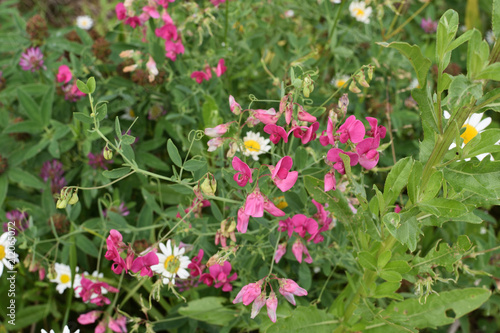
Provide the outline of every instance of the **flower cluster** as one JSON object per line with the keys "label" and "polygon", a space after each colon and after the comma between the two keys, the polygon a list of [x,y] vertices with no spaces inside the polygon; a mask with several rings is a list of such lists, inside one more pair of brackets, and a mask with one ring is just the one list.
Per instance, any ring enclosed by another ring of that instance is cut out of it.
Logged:
{"label": "flower cluster", "polygon": [[[123,68],[123,72],[125,73],[137,71],[143,71],[139,69],[142,65],[144,61],[143,59],[143,55],[140,51],[132,50],[127,50],[121,52],[119,56],[123,59],[130,60],[132,63],[128,65]],[[156,65],[156,63],[151,55],[147,55],[148,59],[145,65],[147,74],[148,81],[151,83],[155,81],[155,79],[160,73]]]}
{"label": "flower cluster", "polygon": [[126,324],[127,320],[125,316],[119,315],[114,319],[105,311],[94,310],[87,313],[80,315],[77,320],[81,325],[87,325],[95,323],[103,314],[103,318],[99,322],[94,331],[96,333],[102,333],[106,332],[106,327],[117,333],[123,333],[127,332]]}
{"label": "flower cluster", "polygon": [[212,70],[214,71],[217,76],[218,77],[219,77],[223,74],[224,74],[227,69],[225,65],[225,61],[221,58],[218,63],[216,67],[212,68],[207,64],[206,65],[204,71],[195,71],[191,74],[191,78],[196,80],[197,83],[200,84],[205,80],[205,81],[209,81],[212,77]]}
{"label": "flower cluster", "polygon": [[27,49],[24,53],[21,54],[21,58],[19,64],[24,71],[30,71],[34,72],[41,69],[47,69],[44,65],[43,55],[39,47],[32,47]]}
{"label": "flower cluster", "polygon": [[50,180],[51,192],[54,194],[60,192],[63,187],[67,184],[64,175],[63,165],[60,161],[53,159],[55,160],[44,162],[40,172],[40,177],[46,182]]}
{"label": "flower cluster", "polygon": [[66,100],[70,101],[75,102],[86,95],[80,91],[77,87],[76,83],[76,79],[77,78],[73,79],[73,75],[70,69],[67,65],[61,65],[58,70],[56,77],[57,82],[61,84],[61,89],[64,94]]}

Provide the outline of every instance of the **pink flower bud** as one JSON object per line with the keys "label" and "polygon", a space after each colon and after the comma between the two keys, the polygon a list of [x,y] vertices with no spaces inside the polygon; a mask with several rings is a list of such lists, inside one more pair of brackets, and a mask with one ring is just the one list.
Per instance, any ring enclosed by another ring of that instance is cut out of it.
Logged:
{"label": "pink flower bud", "polygon": [[276,314],[277,304],[278,306],[278,301],[274,292],[272,291],[269,296],[269,297],[266,302],[268,316],[270,320],[274,323],[276,322],[276,318],[277,318]]}

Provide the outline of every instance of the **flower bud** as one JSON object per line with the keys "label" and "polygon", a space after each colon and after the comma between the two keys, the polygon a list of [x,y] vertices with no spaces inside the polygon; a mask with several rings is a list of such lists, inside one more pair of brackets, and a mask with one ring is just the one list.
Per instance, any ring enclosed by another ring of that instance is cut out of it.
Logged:
{"label": "flower bud", "polygon": [[104,149],[103,153],[103,157],[107,160],[111,160],[113,156],[113,151],[106,146]]}
{"label": "flower bud", "polygon": [[353,80],[350,85],[349,87],[349,91],[353,92],[354,93],[360,93],[361,91],[357,86],[355,81]]}
{"label": "flower bud", "polygon": [[307,75],[304,79],[302,83],[303,91],[303,93],[305,97],[309,97],[310,93],[312,93],[314,89],[314,83],[309,75]]}
{"label": "flower bud", "polygon": [[79,200],[77,193],[77,191],[75,191],[68,202],[68,204],[72,205],[76,204]]}
{"label": "flower bud", "polygon": [[67,199],[62,199],[64,200],[58,199],[56,204],[56,208],[58,209],[62,209],[66,208],[68,202]]}
{"label": "flower bud", "polygon": [[201,184],[201,190],[205,195],[210,196],[214,196],[216,191],[217,186],[217,182],[212,174],[208,173],[205,178],[205,179]]}

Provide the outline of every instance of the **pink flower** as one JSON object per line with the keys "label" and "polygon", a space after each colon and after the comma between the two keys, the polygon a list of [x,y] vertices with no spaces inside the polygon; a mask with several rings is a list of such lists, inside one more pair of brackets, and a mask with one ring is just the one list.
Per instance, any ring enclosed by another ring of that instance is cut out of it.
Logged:
{"label": "pink flower", "polygon": [[230,95],[229,98],[230,109],[235,115],[239,115],[242,109],[240,105],[237,103],[232,95]]}
{"label": "pink flower", "polygon": [[278,208],[266,197],[264,197],[265,201],[263,206],[265,211],[270,214],[276,217],[286,216],[285,212],[284,212]]}
{"label": "pink flower", "polygon": [[[279,114],[277,115],[275,110],[276,109],[272,108],[268,110],[259,109],[257,110],[251,110],[251,117],[252,119],[256,119],[263,123],[267,125],[270,124],[276,124],[280,116]],[[257,123],[253,122],[254,126]]]}
{"label": "pink flower", "polygon": [[127,320],[125,316],[120,316],[115,320],[114,321],[111,317],[108,324],[108,326],[112,331],[118,333],[125,333],[127,332],[126,323]]}
{"label": "pink flower", "polygon": [[105,320],[101,320],[95,329],[94,333],[105,333],[106,331],[106,322]]}
{"label": "pink flower", "polygon": [[190,269],[190,273],[192,277],[195,277],[201,275],[204,268],[204,266],[201,262],[204,255],[204,253],[203,249],[200,249],[197,256],[193,257],[191,261],[187,267]]}
{"label": "pink flower", "polygon": [[19,64],[24,71],[30,71],[35,72],[35,70],[46,69],[44,65],[43,55],[39,47],[29,48],[25,51],[26,52],[21,54],[21,58]]}
{"label": "pink flower", "polygon": [[339,148],[333,148],[328,151],[327,156],[327,160],[334,162],[333,168],[342,174],[345,174],[345,169],[343,161],[341,157],[340,158],[340,153],[348,155],[350,159],[350,166],[355,166],[358,162],[359,157],[356,153],[348,152],[346,152]]}
{"label": "pink flower", "polygon": [[[333,134],[334,127],[333,120],[329,117],[328,119],[326,131],[323,131],[320,138],[319,139],[320,143],[322,146],[326,146],[329,144],[334,145],[335,143],[335,138]],[[326,136],[324,135],[326,132]]]}
{"label": "pink flower", "polygon": [[240,208],[238,211],[237,224],[236,230],[241,233],[246,233],[250,216],[244,213],[244,208]]}
{"label": "pink flower", "polygon": [[291,122],[293,114],[293,98],[291,93],[289,93],[282,98],[280,102],[279,110],[279,114],[285,113],[285,118],[287,125]]}
{"label": "pink flower", "polygon": [[110,300],[102,295],[104,289],[108,292],[117,293],[118,289],[110,286],[106,283],[97,281],[97,282],[91,280],[84,277],[82,277],[81,281],[81,285],[74,290],[79,289],[78,293],[81,298],[83,302],[88,302],[90,299],[90,302],[99,306],[103,306],[105,304],[110,304]]}
{"label": "pink flower", "polygon": [[397,213],[398,213],[402,210],[400,206],[396,204],[395,207],[394,212]]}
{"label": "pink flower", "polygon": [[252,307],[251,316],[252,319],[256,317],[260,311],[262,307],[266,304],[266,295],[265,291],[261,293],[255,300]]}
{"label": "pink flower", "polygon": [[368,136],[375,138],[381,138],[381,139],[385,138],[386,134],[386,129],[383,125],[378,125],[378,121],[376,118],[370,117],[366,117],[366,118],[369,123],[371,128],[366,134]]}
{"label": "pink flower", "polygon": [[247,196],[244,209],[244,213],[249,216],[257,217],[261,217],[263,216],[264,208],[264,197],[257,187],[257,189],[253,192],[251,193]]}
{"label": "pink flower", "polygon": [[128,17],[125,21],[124,23],[127,25],[132,26],[130,27],[134,28],[138,26],[142,25],[142,23],[138,16],[134,16],[132,17]]}
{"label": "pink flower", "polygon": [[233,177],[237,184],[242,187],[246,186],[247,182],[253,183],[252,174],[252,170],[249,166],[236,156],[234,156],[232,161],[232,165],[235,170],[238,171]]}
{"label": "pink flower", "polygon": [[294,230],[300,237],[304,238],[306,233],[306,232],[312,235],[313,234],[318,230],[318,226],[317,222],[313,219],[308,217],[303,214],[297,214],[292,217],[292,222],[294,226]]}
{"label": "pink flower", "polygon": [[210,67],[207,63],[205,66],[205,72],[207,76],[207,80],[210,80],[212,77],[212,72]]}
{"label": "pink flower", "polygon": [[122,4],[121,2],[117,4],[115,8],[116,15],[118,20],[124,20],[127,16],[127,12],[126,7],[125,9],[123,2]]}
{"label": "pink flower", "polygon": [[310,127],[304,126],[296,126],[290,131],[293,131],[294,136],[301,139],[302,144],[306,144],[316,139],[316,133],[315,133],[319,128],[319,122],[314,122]]}
{"label": "pink flower", "polygon": [[289,156],[285,156],[277,163],[276,167],[272,166],[273,165],[267,166],[271,172],[271,177],[273,181],[279,189],[283,192],[288,191],[296,182],[298,178],[298,172],[296,171],[289,172],[293,164],[293,159]]}
{"label": "pink flower", "polygon": [[365,169],[369,170],[376,166],[378,162],[379,158],[379,152],[376,150],[379,146],[380,142],[378,137],[374,138],[369,138],[365,139],[356,145],[356,150],[359,156],[359,162]]}
{"label": "pink flower", "polygon": [[290,279],[278,279],[279,283],[280,286],[279,291],[291,304],[296,305],[294,298],[294,294],[296,296],[303,296],[307,295],[307,291],[299,286],[296,282]]}
{"label": "pink flower", "polygon": [[159,259],[155,252],[149,252],[144,256],[136,258],[133,262],[130,268],[132,272],[136,273],[140,271],[140,275],[142,276],[146,276],[152,277],[154,272],[150,269],[152,265],[156,265],[159,263]]}
{"label": "pink flower", "polygon": [[99,318],[103,311],[99,311],[95,310],[84,314],[82,314],[78,317],[77,321],[82,325],[86,325],[95,323],[95,321]]}
{"label": "pink flower", "polygon": [[62,83],[68,83],[72,78],[72,74],[68,66],[66,65],[61,65],[58,70],[58,72],[56,76],[57,82]]}
{"label": "pink flower", "polygon": [[269,124],[264,127],[264,132],[270,134],[270,141],[277,145],[282,138],[286,144],[288,141],[288,135],[284,128],[280,126],[273,124]]}
{"label": "pink flower", "polygon": [[222,145],[225,140],[225,138],[215,137],[217,138],[210,139],[207,143],[208,147],[209,147],[207,151],[210,152],[215,151],[218,147]]}
{"label": "pink flower", "polygon": [[233,286],[229,283],[237,279],[237,272],[229,276],[232,268],[231,264],[226,260],[223,265],[215,264],[209,267],[210,274],[204,274],[200,277],[200,281],[201,281],[210,287],[214,281],[215,283],[214,287],[219,289],[221,286],[223,291],[226,292],[232,291]]}
{"label": "pink flower", "polygon": [[334,170],[332,170],[325,174],[324,179],[324,191],[327,192],[331,190],[336,190],[336,181],[335,174]]}
{"label": "pink flower", "polygon": [[217,76],[218,77],[219,77],[226,72],[227,68],[225,65],[225,63],[224,59],[221,58],[218,63],[217,68],[216,66],[215,72]]}
{"label": "pink flower", "polygon": [[237,295],[233,301],[233,304],[236,304],[242,301],[244,305],[248,305],[254,301],[261,293],[261,288],[263,281],[263,279],[253,283],[251,283],[243,287]]}
{"label": "pink flower", "polygon": [[209,136],[210,137],[219,137],[225,134],[228,130],[231,124],[232,123],[224,123],[226,124],[217,125],[216,127],[212,128],[205,128],[205,135]]}
{"label": "pink flower", "polygon": [[295,256],[298,262],[301,263],[302,261],[303,254],[307,255],[304,261],[309,264],[313,262],[312,258],[309,253],[305,244],[299,239],[298,238],[292,246],[292,252]]}
{"label": "pink flower", "polygon": [[156,8],[157,7],[150,6],[146,6],[142,8],[143,11],[149,15],[147,16],[149,16],[156,19],[160,18],[160,15]]}
{"label": "pink flower", "polygon": [[276,250],[275,257],[275,263],[278,263],[286,252],[286,248],[287,244],[286,243],[283,243],[279,244]]}
{"label": "pink flower", "polygon": [[316,121],[318,119],[307,112],[306,112],[302,106],[296,103],[293,104],[296,104],[298,107],[298,112],[297,116],[298,120],[302,121],[311,122],[311,123]]}
{"label": "pink flower", "polygon": [[422,18],[421,23],[421,27],[424,31],[424,32],[429,34],[437,32],[436,31],[438,26],[438,22],[433,20],[429,18],[429,19]]}
{"label": "pink flower", "polygon": [[213,5],[218,7],[218,6],[226,1],[227,0],[210,0],[210,1]]}
{"label": "pink flower", "polygon": [[78,88],[75,81],[71,84],[67,84],[62,86],[61,88],[64,93],[65,100],[69,100],[70,101],[75,102],[79,100],[84,96],[86,96],[86,94],[81,92]]}
{"label": "pink flower", "polygon": [[165,8],[168,8],[168,4],[171,3],[172,3],[176,0],[156,0],[156,3],[157,1],[158,5],[160,5]]}
{"label": "pink flower", "polygon": [[175,42],[171,40],[167,40],[165,41],[165,45],[166,57],[167,57],[173,61],[175,61],[176,60],[177,54],[184,54],[185,50],[183,45],[181,41],[179,41]]}
{"label": "pink flower", "polygon": [[191,78],[196,80],[197,83],[200,84],[205,80],[207,81],[210,79],[207,74],[206,72],[199,71],[195,71],[191,74]]}
{"label": "pink flower", "polygon": [[266,302],[268,316],[270,320],[274,323],[275,323],[277,318],[276,314],[277,304],[278,306],[278,301],[274,292],[275,291],[271,291],[269,297]]}
{"label": "pink flower", "polygon": [[340,133],[340,137],[339,141],[342,143],[346,143],[349,140],[354,143],[357,143],[364,139],[365,133],[365,128],[362,122],[356,119],[354,115],[349,116],[345,122],[341,125],[337,131],[337,133]]}

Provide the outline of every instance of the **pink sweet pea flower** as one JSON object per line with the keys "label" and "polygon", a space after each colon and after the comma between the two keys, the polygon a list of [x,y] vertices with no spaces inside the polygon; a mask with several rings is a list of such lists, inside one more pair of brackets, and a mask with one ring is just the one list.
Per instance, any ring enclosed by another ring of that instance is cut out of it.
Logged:
{"label": "pink sweet pea flower", "polygon": [[97,326],[96,327],[94,333],[105,333],[106,331],[106,322],[105,320],[101,320]]}
{"label": "pink sweet pea flower", "polygon": [[157,3],[166,9],[167,8],[169,3],[172,3],[176,0],[156,0]]}
{"label": "pink sweet pea flower", "polygon": [[210,152],[215,151],[218,147],[222,145],[226,138],[216,137],[217,138],[210,139],[207,143],[208,147],[207,151]]}
{"label": "pink sweet pea flower", "polygon": [[345,169],[342,158],[340,157],[340,153],[348,155],[350,158],[350,164],[351,166],[355,166],[358,162],[359,156],[355,153],[350,152],[346,152],[339,148],[333,148],[328,151],[327,156],[327,160],[334,162],[333,168],[342,174],[345,174]]}
{"label": "pink sweet pea flower", "polygon": [[237,279],[237,272],[229,276],[232,268],[231,264],[226,260],[223,265],[215,264],[209,267],[210,274],[203,274],[199,279],[210,287],[214,281],[215,283],[214,287],[219,289],[221,286],[223,291],[226,292],[232,291],[233,287],[230,282],[231,282]]}
{"label": "pink sweet pea flower", "polygon": [[282,243],[280,244],[279,244],[276,250],[275,257],[275,263],[277,264],[281,259],[286,252],[286,248],[287,244],[286,243]]}
{"label": "pink sweet pea flower", "polygon": [[251,314],[251,318],[253,319],[257,316],[261,309],[266,303],[266,294],[264,290],[257,298],[256,298],[253,304]]}
{"label": "pink sweet pea flower", "polygon": [[304,261],[309,264],[313,262],[312,258],[309,253],[305,244],[299,239],[298,238],[292,246],[292,252],[295,256],[298,262],[301,263],[302,261],[303,254],[307,255]]}
{"label": "pink sweet pea flower", "polygon": [[316,139],[316,133],[315,133],[319,128],[319,122],[314,122],[310,127],[304,126],[295,126],[291,131],[293,132],[294,136],[301,139],[302,144],[306,144]]}
{"label": "pink sweet pea flower", "polygon": [[149,16],[156,19],[160,18],[160,15],[156,8],[157,7],[150,6],[146,6],[142,8],[143,11],[149,15],[147,16]]}
{"label": "pink sweet pea flower", "polygon": [[68,66],[66,65],[61,65],[58,70],[56,77],[58,83],[68,83],[72,78],[72,74]]}
{"label": "pink sweet pea flower", "polygon": [[309,218],[303,214],[296,214],[296,215],[292,217],[292,222],[294,226],[294,230],[300,237],[304,238],[306,233],[306,232],[312,235],[315,234],[318,229],[318,225],[316,221],[314,219],[310,218]]}
{"label": "pink sweet pea flower", "polygon": [[229,98],[230,109],[235,115],[239,115],[240,114],[242,109],[241,106],[237,103],[232,95],[230,95]]}
{"label": "pink sweet pea flower", "polygon": [[341,143],[346,143],[350,139],[354,143],[359,143],[364,138],[365,134],[365,128],[362,122],[356,119],[354,115],[349,116],[345,122],[341,125],[337,131],[337,133],[340,133],[340,139],[339,139]]}
{"label": "pink sweet pea flower", "polygon": [[201,275],[204,268],[204,265],[202,265],[202,259],[204,255],[204,253],[203,249],[200,249],[197,256],[193,257],[191,261],[187,267],[190,271],[191,277],[195,277]]}
{"label": "pink sweet pea flower", "polygon": [[287,231],[287,232],[289,239],[292,235],[294,230],[294,225],[292,220],[289,216],[287,219],[279,221],[278,231],[282,232]]}
{"label": "pink sweet pea flower", "polygon": [[242,208],[241,207],[238,211],[237,224],[237,231],[241,233],[246,233],[250,216],[244,213],[244,209]]}
{"label": "pink sweet pea flower", "polygon": [[334,170],[331,171],[325,174],[324,179],[324,191],[327,192],[331,190],[336,190],[336,181],[335,174]]}
{"label": "pink sweet pea flower", "polygon": [[278,208],[266,197],[264,197],[265,199],[263,207],[266,212],[276,217],[279,217],[287,215],[284,212]]}
{"label": "pink sweet pea flower", "polygon": [[279,287],[279,291],[291,304],[296,305],[294,298],[294,294],[296,296],[305,296],[307,295],[307,291],[299,286],[296,282],[290,279],[278,279],[280,288]]}
{"label": "pink sweet pea flower", "polygon": [[298,112],[297,117],[299,121],[304,121],[313,123],[314,122],[318,119],[307,112],[306,112],[302,106],[296,103],[293,104],[296,104],[298,107]]}
{"label": "pink sweet pea flower", "polygon": [[179,41],[175,42],[171,40],[167,40],[166,39],[165,44],[166,57],[174,61],[176,60],[177,54],[184,54],[185,50],[185,49],[181,41]]}
{"label": "pink sweet pea flower", "polygon": [[213,128],[206,128],[205,131],[205,135],[209,136],[210,137],[219,137],[225,134],[228,130],[231,124],[231,121],[230,123],[220,124]]}
{"label": "pink sweet pea flower", "polygon": [[370,137],[383,139],[386,135],[386,131],[387,131],[385,127],[381,125],[378,125],[378,121],[376,118],[370,117],[366,117],[366,118],[369,123],[371,128],[366,134],[366,135]]}
{"label": "pink sweet pea flower", "polygon": [[221,4],[225,2],[227,0],[210,0],[210,1],[213,5],[217,7]]}
{"label": "pink sweet pea flower", "polygon": [[287,125],[291,122],[293,114],[293,98],[291,94],[292,93],[289,93],[282,98],[280,102],[279,110],[279,114],[285,113],[285,118]]}
{"label": "pink sweet pea flower", "polygon": [[[320,138],[319,138],[321,146],[326,146],[329,144],[334,145],[335,143],[335,138],[333,134],[334,127],[333,120],[329,117],[328,119],[326,131],[323,131]],[[324,135],[326,132],[326,136]]]}
{"label": "pink sweet pea flower", "polygon": [[95,321],[99,318],[103,311],[99,311],[95,310],[84,314],[82,314],[78,317],[77,321],[82,325],[86,325],[95,323]]}
{"label": "pink sweet pea flower", "polygon": [[232,161],[232,165],[235,170],[238,171],[233,177],[233,178],[239,186],[244,187],[247,183],[248,182],[252,183],[253,182],[252,175],[252,170],[249,166],[236,156],[235,155]]}
{"label": "pink sweet pea flower", "polygon": [[250,110],[251,113],[251,117],[254,118],[267,125],[272,124],[276,124],[280,116],[281,115],[277,114],[274,108],[267,110],[260,109],[256,110]]}
{"label": "pink sweet pea flower", "polygon": [[320,203],[312,199],[312,203],[316,206],[317,210],[317,213],[312,217],[318,218],[318,219],[322,225],[329,224],[334,220],[330,217],[329,218],[329,213],[324,209],[329,206],[327,204],[324,206]]}
{"label": "pink sweet pea flower", "polygon": [[125,9],[123,2],[122,4],[121,2],[117,4],[115,8],[116,15],[118,20],[124,20],[127,16],[127,12],[126,7]]}
{"label": "pink sweet pea flower", "polygon": [[207,80],[210,80],[212,77],[212,72],[210,67],[207,63],[205,66],[205,72],[207,76]]}
{"label": "pink sweet pea flower", "polygon": [[221,58],[218,63],[217,68],[216,66],[215,72],[217,76],[218,77],[219,77],[226,72],[227,68],[225,65],[225,63],[224,59]]}
{"label": "pink sweet pea flower", "polygon": [[395,207],[394,212],[396,213],[400,213],[402,209],[399,205],[396,204]]}
{"label": "pink sweet pea flower", "polygon": [[264,132],[270,134],[270,141],[277,145],[282,138],[286,144],[288,141],[288,135],[284,128],[280,126],[273,124],[269,124],[264,127]]}
{"label": "pink sweet pea flower", "polygon": [[261,293],[261,287],[264,280],[263,279],[253,283],[251,283],[243,287],[237,295],[233,301],[233,304],[236,304],[242,301],[244,305],[248,305],[254,301]]}
{"label": "pink sweet pea flower", "polygon": [[268,316],[270,320],[274,323],[275,323],[277,318],[276,314],[277,304],[278,306],[278,301],[274,292],[275,291],[271,291],[269,297],[266,302]]}
{"label": "pink sweet pea flower", "polygon": [[142,25],[142,23],[138,16],[134,16],[132,17],[128,17],[125,21],[124,23],[127,25],[132,26],[130,27],[134,28],[138,26]]}
{"label": "pink sweet pea flower", "polygon": [[127,320],[125,316],[120,316],[115,320],[114,321],[111,317],[108,324],[108,326],[112,331],[118,333],[125,333],[127,332],[126,323]]}
{"label": "pink sweet pea flower", "polygon": [[263,216],[264,208],[264,197],[258,188],[253,192],[251,193],[247,196],[245,205],[244,209],[244,213],[249,216],[257,217],[261,217]]}
{"label": "pink sweet pea flower", "polygon": [[380,143],[378,136],[377,138],[368,138],[364,140],[357,144],[356,149],[359,156],[359,162],[365,169],[369,170],[376,166],[378,162],[379,158],[379,153],[377,149]]}
{"label": "pink sweet pea flower", "polygon": [[282,192],[286,192],[294,185],[297,180],[298,176],[298,172],[296,171],[289,172],[293,164],[293,159],[289,156],[285,156],[277,163],[276,167],[272,166],[273,165],[267,166],[271,172],[271,177],[273,181],[276,185]]}
{"label": "pink sweet pea flower", "polygon": [[204,80],[208,81],[210,79],[207,74],[207,73],[200,71],[194,71],[191,75],[190,77],[193,79],[195,79],[198,84],[201,84],[203,81]]}
{"label": "pink sweet pea flower", "polygon": [[142,276],[146,276],[152,277],[154,272],[150,269],[152,265],[156,265],[159,263],[159,259],[155,252],[149,252],[144,256],[136,258],[133,262],[131,266],[131,271],[135,273],[139,272],[140,270],[140,275]]}

